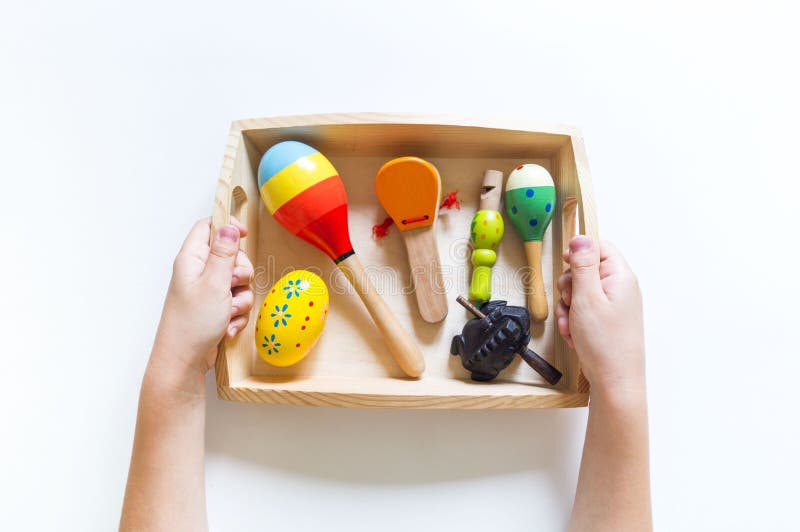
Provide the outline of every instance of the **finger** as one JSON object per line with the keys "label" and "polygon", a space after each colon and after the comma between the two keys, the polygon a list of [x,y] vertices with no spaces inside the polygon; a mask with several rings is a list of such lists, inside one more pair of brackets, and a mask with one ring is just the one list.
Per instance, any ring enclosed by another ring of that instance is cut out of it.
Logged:
{"label": "finger", "polygon": [[630,268],[626,260],[622,254],[613,243],[605,240],[601,242],[600,251],[600,256],[601,262],[600,266],[601,270],[601,277],[604,278],[619,272],[630,271]]}
{"label": "finger", "polygon": [[248,285],[253,281],[254,275],[254,269],[252,264],[246,253],[240,249],[236,259],[231,285],[231,287]]}
{"label": "finger", "polygon": [[569,324],[568,320],[569,314],[569,308],[560,301],[556,307],[555,313],[557,322],[559,328],[559,332],[564,336],[569,335]]}
{"label": "finger", "polygon": [[567,271],[560,276],[558,280],[557,285],[561,298],[567,306],[571,305],[572,285],[572,276],[570,271]]}
{"label": "finger", "polygon": [[607,262],[628,268],[628,264],[626,259],[617,247],[609,241],[605,240],[601,242],[600,249],[600,254],[601,262]]}
{"label": "finger", "polygon": [[561,301],[568,307],[572,306],[572,294],[571,287],[568,287],[561,291],[560,290],[561,297]]}
{"label": "finger", "polygon": [[226,337],[231,339],[237,335],[241,331],[246,327],[248,320],[248,316],[244,315],[233,318],[230,322],[226,332]]}
{"label": "finger", "polygon": [[563,290],[565,288],[569,287],[572,283],[572,278],[571,271],[567,270],[559,276],[557,282],[557,286],[559,290]]}
{"label": "finger", "polygon": [[569,246],[567,246],[562,253],[562,259],[565,263],[569,263],[570,254],[570,250]]}
{"label": "finger", "polygon": [[232,225],[224,225],[217,232],[211,245],[205,268],[202,275],[205,281],[215,285],[226,286],[230,286],[232,276],[235,262],[239,251],[239,230]]}
{"label": "finger", "polygon": [[599,256],[594,244],[591,239],[582,235],[573,238],[570,243],[570,266],[572,281],[572,295],[575,297],[593,297],[603,294],[600,281],[599,268]]}
{"label": "finger", "polygon": [[236,317],[250,312],[254,303],[254,295],[253,291],[245,287],[242,287],[233,289],[233,294],[231,306],[231,316]]}
{"label": "finger", "polygon": [[561,335],[572,349],[573,346],[570,329],[569,327],[568,310],[561,302],[556,309],[556,318],[559,331]]}
{"label": "finger", "polygon": [[564,337],[564,339],[568,345],[571,349],[575,349],[574,341],[571,336],[571,335]]}
{"label": "finger", "polygon": [[231,280],[231,288],[239,287],[244,286],[249,286],[253,279],[254,273],[252,268],[243,266],[235,265],[234,267],[233,274]]}
{"label": "finger", "polygon": [[231,215],[229,223],[238,229],[242,238],[247,236],[248,232],[246,226],[235,217]]}
{"label": "finger", "polygon": [[245,252],[245,251],[240,249],[236,259],[236,266],[245,266],[251,269],[253,268],[253,265],[249,258]]}
{"label": "finger", "polygon": [[601,262],[613,256],[621,255],[618,249],[611,241],[604,239],[600,241],[600,258]]}
{"label": "finger", "polygon": [[208,256],[209,250],[210,226],[211,218],[204,218],[196,222],[190,231],[181,247],[179,254],[193,256],[205,262]]}

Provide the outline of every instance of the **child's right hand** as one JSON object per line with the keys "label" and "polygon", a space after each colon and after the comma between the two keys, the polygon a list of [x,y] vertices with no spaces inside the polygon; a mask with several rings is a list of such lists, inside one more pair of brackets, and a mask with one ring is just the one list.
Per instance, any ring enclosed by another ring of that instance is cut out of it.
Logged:
{"label": "child's right hand", "polygon": [[556,313],[559,331],[569,345],[575,349],[580,360],[584,374],[592,386],[592,393],[605,393],[618,390],[642,390],[644,386],[644,340],[641,295],[637,279],[617,249],[607,242],[601,243],[598,264],[598,254],[591,239],[581,235],[573,238],[564,254],[564,261],[570,264],[570,269],[559,278],[558,285],[561,297]]}

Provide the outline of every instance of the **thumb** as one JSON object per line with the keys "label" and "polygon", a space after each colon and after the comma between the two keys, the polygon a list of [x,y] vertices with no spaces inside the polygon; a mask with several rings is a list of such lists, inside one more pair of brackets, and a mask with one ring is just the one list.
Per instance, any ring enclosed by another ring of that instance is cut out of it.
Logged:
{"label": "thumb", "polygon": [[233,273],[234,266],[239,250],[239,242],[240,234],[238,229],[232,225],[223,225],[216,233],[211,244],[208,259],[203,273],[203,277],[212,283],[215,282],[228,286]]}
{"label": "thumb", "polygon": [[602,289],[599,271],[599,255],[591,239],[582,235],[578,235],[571,240],[569,245],[570,249],[569,260],[572,277],[572,290],[573,298],[594,293],[602,293]]}

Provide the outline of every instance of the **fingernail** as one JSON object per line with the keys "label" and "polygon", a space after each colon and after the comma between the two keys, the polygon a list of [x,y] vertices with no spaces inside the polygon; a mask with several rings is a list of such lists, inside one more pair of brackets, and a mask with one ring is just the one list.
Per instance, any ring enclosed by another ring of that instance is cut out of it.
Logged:
{"label": "fingernail", "polygon": [[231,309],[231,314],[235,316],[236,315],[237,315],[239,310],[238,307],[234,306]]}
{"label": "fingernail", "polygon": [[231,242],[236,243],[239,239],[239,231],[234,226],[230,225],[225,225],[220,228],[217,233],[217,239]]}
{"label": "fingernail", "polygon": [[235,336],[237,332],[237,328],[235,327],[231,327],[229,330],[230,337],[231,336]]}
{"label": "fingernail", "polygon": [[239,280],[237,275],[233,275],[232,278],[232,284],[238,283]]}
{"label": "fingernail", "polygon": [[584,235],[576,235],[570,242],[570,248],[571,252],[578,252],[588,250],[592,248],[592,240],[588,237]]}

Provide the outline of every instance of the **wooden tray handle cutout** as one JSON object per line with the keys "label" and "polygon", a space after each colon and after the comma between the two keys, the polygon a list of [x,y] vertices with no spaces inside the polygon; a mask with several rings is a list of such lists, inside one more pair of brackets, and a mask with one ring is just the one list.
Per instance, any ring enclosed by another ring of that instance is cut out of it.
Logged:
{"label": "wooden tray handle cutout", "polygon": [[211,221],[211,239],[220,227],[229,223],[232,215],[240,221],[245,223],[247,215],[247,196],[243,187],[238,185],[233,187],[225,183],[220,183],[215,197]]}

